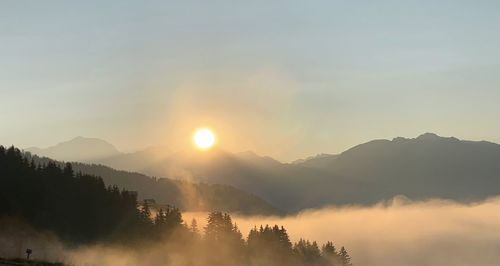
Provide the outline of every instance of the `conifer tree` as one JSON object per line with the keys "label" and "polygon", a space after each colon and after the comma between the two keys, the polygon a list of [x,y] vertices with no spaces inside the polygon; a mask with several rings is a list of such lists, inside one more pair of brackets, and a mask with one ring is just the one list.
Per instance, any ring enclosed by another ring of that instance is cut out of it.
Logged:
{"label": "conifer tree", "polygon": [[63,174],[67,177],[73,177],[74,175],[74,174],[71,163],[66,163],[63,170]]}
{"label": "conifer tree", "polygon": [[160,208],[157,213],[155,217],[155,225],[158,226],[163,226],[161,225],[165,224],[165,215],[162,209]]}
{"label": "conifer tree", "polygon": [[350,256],[344,246],[342,246],[339,252],[340,259],[342,264],[342,266],[350,266],[352,265]]}
{"label": "conifer tree", "polygon": [[140,216],[143,221],[145,221],[149,222],[151,219],[151,212],[149,206],[149,204],[145,201],[142,206],[140,213]]}
{"label": "conifer tree", "polygon": [[190,229],[191,232],[197,235],[199,234],[198,224],[196,219],[194,217],[191,222]]}

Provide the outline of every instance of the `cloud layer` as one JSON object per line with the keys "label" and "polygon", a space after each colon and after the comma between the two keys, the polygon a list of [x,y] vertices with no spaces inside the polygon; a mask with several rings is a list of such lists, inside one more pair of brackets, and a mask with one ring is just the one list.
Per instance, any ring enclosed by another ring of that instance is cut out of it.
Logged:
{"label": "cloud layer", "polygon": [[[354,265],[371,266],[404,265],[409,266],[438,266],[446,265],[463,266],[467,265],[496,266],[500,261],[500,198],[493,198],[480,203],[464,204],[440,200],[433,200],[422,202],[411,202],[403,198],[397,198],[389,202],[382,203],[369,207],[354,207],[330,208],[305,211],[297,215],[285,217],[267,216],[251,217],[233,216],[245,237],[251,227],[263,224],[273,224],[284,225],[290,235],[292,241],[297,241],[300,237],[315,240],[320,244],[330,240],[339,247],[345,246],[353,258]],[[8,223],[2,227],[9,229],[0,233],[0,243],[3,247],[0,256],[16,256],[23,251],[23,244],[29,243],[36,246],[34,255],[46,259],[66,261],[76,265],[136,265],[145,261],[150,265],[160,265],[166,261],[182,266],[182,258],[178,257],[168,241],[152,246],[140,246],[134,249],[101,245],[72,249],[64,248],[51,236],[34,232],[24,226],[20,229],[15,228],[17,223]],[[197,218],[201,229],[205,222],[206,213],[184,213],[184,220],[189,223],[192,218]]]}
{"label": "cloud layer", "polygon": [[[500,261],[500,198],[493,198],[480,203],[470,204],[460,204],[448,201],[436,200],[421,202],[410,202],[401,198],[395,198],[393,201],[370,207],[329,208],[305,211],[297,215],[283,218],[275,217],[234,217],[245,236],[248,229],[255,225],[266,224],[274,224],[285,225],[293,242],[302,237],[323,243],[330,240],[339,246],[346,246],[353,258],[355,265],[372,266],[403,265],[409,266],[476,265],[498,265]],[[191,215],[186,214],[186,218]]]}

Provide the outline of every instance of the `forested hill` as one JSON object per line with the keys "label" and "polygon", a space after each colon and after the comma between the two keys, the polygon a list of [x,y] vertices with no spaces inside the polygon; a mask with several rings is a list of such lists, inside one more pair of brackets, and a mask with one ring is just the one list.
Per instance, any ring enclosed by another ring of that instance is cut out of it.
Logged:
{"label": "forested hill", "polygon": [[27,222],[36,229],[53,231],[60,237],[71,242],[90,242],[108,237],[113,237],[113,233],[119,228],[128,231],[138,227],[141,222],[135,195],[125,191],[121,191],[116,187],[107,188],[101,178],[86,174],[75,174],[70,164],[61,167],[52,162],[42,166],[28,160],[19,150],[12,147],[8,149],[0,146],[0,217],[14,217]]}
{"label": "forested hill", "polygon": [[[154,248],[156,242],[168,259],[152,265],[247,265],[251,266],[264,265],[281,265],[304,266],[308,265],[327,266],[352,266],[351,259],[344,246],[337,251],[331,240],[321,246],[316,242],[302,239],[292,245],[285,227],[264,225],[254,227],[245,239],[229,214],[218,211],[209,212],[203,236],[199,232],[196,220],[192,221],[190,227],[185,223],[178,208],[169,206],[153,215],[146,203],[139,208],[134,194],[124,190],[120,191],[116,186],[107,188],[100,177],[87,174],[76,173],[69,162],[62,167],[53,161],[48,161],[44,164],[37,164],[34,160],[30,160],[19,150],[13,147],[6,149],[0,145],[0,222],[10,219],[16,219],[19,223],[7,230],[0,223],[0,261],[2,256],[15,258],[16,240],[25,241],[31,244],[38,242],[35,237],[25,233],[20,224],[27,224],[38,232],[52,232],[70,246],[77,247],[81,244],[118,244],[138,248]],[[48,245],[37,245],[37,254],[43,254],[52,247]],[[180,259],[184,264],[170,263]],[[145,256],[151,257],[151,253],[145,252]]]}
{"label": "forested hill", "polygon": [[[197,183],[166,178],[156,178],[133,172],[123,171],[116,170],[106,166],[94,164],[88,164],[73,162],[72,164],[74,171],[93,175],[100,176],[107,186],[111,186],[115,185],[119,188],[138,192],[138,197],[140,200],[147,199],[155,199],[157,203],[173,205],[184,211],[208,211],[217,210],[245,214],[281,214],[281,212],[264,200],[254,195],[228,185]],[[24,155],[30,161],[32,157],[36,163],[45,164],[49,162],[53,162],[59,165],[64,165],[63,162],[51,160],[51,159],[25,153]]]}

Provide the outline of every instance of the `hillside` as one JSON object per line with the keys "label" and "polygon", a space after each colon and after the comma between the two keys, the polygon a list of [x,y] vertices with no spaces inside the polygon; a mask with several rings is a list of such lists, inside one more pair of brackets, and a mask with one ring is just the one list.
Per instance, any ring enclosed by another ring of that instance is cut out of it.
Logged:
{"label": "hillside", "polygon": [[31,147],[24,150],[32,153],[57,160],[74,161],[78,161],[82,162],[100,160],[110,157],[112,157],[122,154],[113,145],[103,140],[95,138],[76,137],[68,141],[62,142],[50,147],[45,148]]}
{"label": "hillside", "polygon": [[371,187],[374,192],[380,193],[381,196],[388,197],[398,194],[403,194],[411,198],[423,198],[434,197],[449,198],[459,200],[471,200],[500,194],[500,145],[484,141],[464,141],[452,137],[446,138],[431,133],[427,133],[415,138],[396,138],[391,141],[387,140],[375,140],[352,148],[335,157],[324,159],[329,162],[314,167],[328,172],[335,176],[342,176],[365,184]]}
{"label": "hillside", "polygon": [[75,173],[70,164],[60,166],[52,162],[43,165],[37,165],[24,157],[20,150],[13,147],[6,149],[0,145],[0,211],[1,225],[9,234],[17,232],[3,223],[5,219],[19,219],[18,226],[24,221],[36,230],[53,232],[64,241],[79,243],[89,243],[103,239],[116,239],[118,231],[127,232],[129,237],[142,221],[137,206],[136,195],[125,190],[120,191],[114,187],[106,187],[100,178],[92,175]]}
{"label": "hillside", "polygon": [[[140,153],[140,164],[134,164],[134,155],[120,154],[98,162],[153,176],[169,177],[168,182],[177,183],[171,179],[228,185],[249,192],[265,200],[280,209],[291,212],[328,205],[360,204],[364,205],[390,199],[398,195],[404,195],[412,199],[443,198],[461,201],[472,201],[500,194],[500,145],[484,141],[464,141],[452,137],[448,138],[427,133],[415,138],[405,138],[399,137],[392,140],[376,140],[355,146],[338,155],[323,154],[289,164],[282,163],[269,157],[260,156],[252,152],[232,153],[219,149],[203,152],[188,150],[169,154],[163,153],[161,157],[150,157],[147,152]],[[158,197],[162,194],[157,191],[158,182],[147,182],[125,186],[130,189],[139,188],[145,196]],[[104,173],[97,174],[110,179],[114,175],[108,175]],[[164,185],[169,188],[176,186]]]}
{"label": "hillside", "polygon": [[205,154],[185,152],[176,153],[160,162],[153,163],[140,171],[153,175],[194,180],[211,183],[226,184],[254,193],[282,209],[292,211],[332,204],[371,204],[400,195],[404,195],[412,199],[443,198],[464,201],[476,200],[500,194],[500,145],[483,141],[466,141],[438,136],[434,134],[428,133],[415,138],[396,138],[392,140],[376,140],[356,146],[338,155],[323,155],[290,164],[281,163],[268,157],[262,157],[250,152],[234,154],[220,150],[215,150]]}
{"label": "hillside", "polygon": [[299,159],[292,162],[292,164],[300,165],[305,167],[321,169],[327,167],[331,164],[333,160],[335,160],[338,156],[339,155],[329,154],[320,154],[313,156],[303,159]]}
{"label": "hillside", "polygon": [[[179,180],[174,180],[166,178],[156,178],[137,173],[113,169],[103,165],[79,163],[73,162],[72,164],[74,171],[93,175],[100,176],[107,186],[117,185],[120,188],[138,192],[138,199],[155,199],[158,203],[174,205],[184,211],[205,211],[218,210],[244,214],[277,214],[282,213],[262,199],[239,189],[226,185],[196,183]],[[44,164],[52,160],[33,156],[36,162]],[[62,161],[57,164],[63,165]],[[25,155],[30,158],[30,154]]]}

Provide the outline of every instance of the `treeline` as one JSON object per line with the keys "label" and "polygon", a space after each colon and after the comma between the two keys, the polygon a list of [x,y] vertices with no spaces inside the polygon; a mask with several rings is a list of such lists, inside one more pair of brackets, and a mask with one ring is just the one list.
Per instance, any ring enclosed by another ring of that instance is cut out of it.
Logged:
{"label": "treeline", "polygon": [[253,265],[258,266],[273,265],[290,265],[294,266],[305,265],[328,266],[347,266],[352,265],[350,256],[344,246],[337,250],[333,243],[329,241],[320,247],[317,242],[301,239],[292,245],[285,227],[276,225],[272,226],[267,225],[253,228],[245,239],[229,214],[217,211],[209,213],[207,219],[207,224],[201,231],[198,227],[198,223],[194,218],[189,225],[183,222],[181,213],[176,207],[169,207],[165,210],[161,209],[153,216],[148,205],[144,204],[141,208],[141,215],[145,218],[154,216],[149,226],[150,235],[159,236],[168,242],[173,240],[177,243],[170,244],[169,249],[183,257],[182,265]]}
{"label": "treeline", "polygon": [[[121,189],[137,191],[139,199],[149,199],[153,198],[159,203],[165,204],[169,203],[178,207],[182,210],[191,211],[209,211],[214,209],[233,213],[236,212],[249,215],[255,214],[262,215],[278,215],[283,213],[262,199],[239,189],[227,185],[213,184],[195,183],[183,180],[150,177],[143,174],[118,170],[102,165],[80,163],[78,162],[72,162],[72,166],[75,172],[80,172],[91,175],[98,176],[104,181],[105,185],[116,185]],[[46,164],[49,162],[54,162],[60,166],[64,166],[63,162],[57,161],[28,153],[23,153],[29,160],[33,159],[37,163]]]}
{"label": "treeline", "polygon": [[146,222],[142,220],[137,209],[137,203],[136,196],[126,191],[121,191],[116,187],[106,187],[100,177],[78,173],[74,173],[70,163],[61,168],[52,162],[42,165],[38,165],[24,157],[20,150],[13,147],[6,149],[0,145],[0,215],[19,218],[26,221],[36,229],[48,230],[57,234],[61,239],[76,243],[87,243],[108,238],[120,237],[118,232],[128,231],[132,233],[138,231]]}
{"label": "treeline", "polygon": [[61,168],[54,163],[38,164],[25,158],[21,151],[13,147],[6,149],[0,145],[0,216],[13,217],[24,220],[36,229],[52,231],[68,243],[78,244],[105,241],[129,245],[133,245],[141,241],[145,246],[159,244],[166,245],[165,253],[176,259],[164,262],[168,265],[293,265],[342,266],[351,265],[350,258],[345,248],[336,249],[332,242],[328,242],[321,246],[314,242],[302,239],[292,244],[285,228],[267,225],[253,228],[245,239],[229,214],[221,212],[211,212],[208,216],[205,228],[199,229],[196,219],[188,225],[183,221],[181,211],[175,207],[169,207],[152,212],[147,204],[139,205],[135,194],[113,187],[106,187],[100,177],[74,172],[70,163]]}

